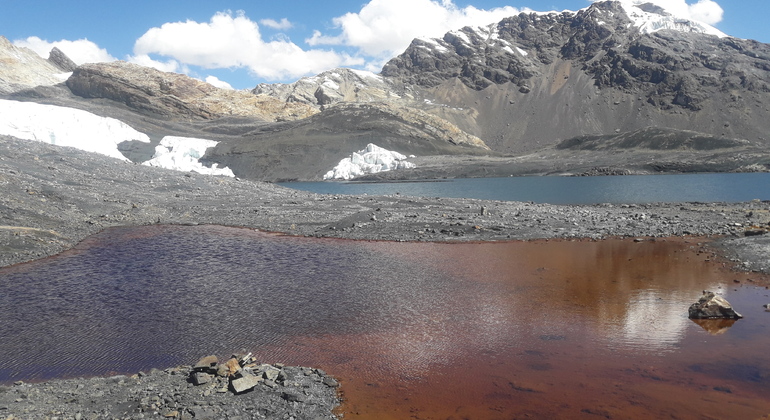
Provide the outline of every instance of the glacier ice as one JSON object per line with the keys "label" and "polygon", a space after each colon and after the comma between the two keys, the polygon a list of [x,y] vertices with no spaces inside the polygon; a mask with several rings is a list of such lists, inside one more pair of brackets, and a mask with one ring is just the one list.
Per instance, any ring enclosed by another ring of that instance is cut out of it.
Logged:
{"label": "glacier ice", "polygon": [[412,168],[416,167],[413,163],[405,161],[406,156],[397,152],[385,149],[370,143],[362,150],[353,153],[348,157],[340,161],[338,165],[323,176],[323,180],[338,179],[348,180],[361,175],[399,169]]}
{"label": "glacier ice", "polygon": [[165,136],[155,148],[155,153],[151,159],[142,163],[144,165],[188,172],[190,171],[203,174],[212,175],[221,175],[234,177],[234,173],[228,167],[218,168],[217,164],[213,164],[211,168],[205,166],[200,163],[199,159],[205,154],[206,150],[217,145],[217,141],[189,137],[169,136]]}
{"label": "glacier ice", "polygon": [[0,134],[16,137],[20,139],[38,141],[61,146],[67,146],[90,152],[98,153],[122,160],[128,161],[118,149],[117,145],[124,141],[135,140],[143,142],[150,142],[149,137],[116,119],[98,116],[89,112],[72,108],[8,100],[0,100]]}

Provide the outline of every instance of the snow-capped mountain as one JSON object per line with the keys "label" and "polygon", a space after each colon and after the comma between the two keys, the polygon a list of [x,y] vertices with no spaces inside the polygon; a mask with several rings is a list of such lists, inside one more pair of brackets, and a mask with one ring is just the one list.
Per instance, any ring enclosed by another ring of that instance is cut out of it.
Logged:
{"label": "snow-capped mountain", "polygon": [[540,13],[522,13],[488,26],[462,28],[435,39],[415,39],[407,50],[384,66],[382,75],[394,85],[411,87],[417,94],[437,105],[432,111],[484,140],[493,150],[518,153],[531,151],[577,135],[633,131],[652,126],[686,129],[770,143],[766,104],[770,102],[770,46],[754,41],[731,38],[705,23],[683,19],[654,4],[626,0],[597,2],[578,12]]}

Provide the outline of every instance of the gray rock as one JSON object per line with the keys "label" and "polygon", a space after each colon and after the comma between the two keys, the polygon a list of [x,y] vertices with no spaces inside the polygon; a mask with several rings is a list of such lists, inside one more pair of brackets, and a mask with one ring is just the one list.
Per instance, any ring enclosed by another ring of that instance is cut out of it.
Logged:
{"label": "gray rock", "polygon": [[705,291],[697,303],[691,305],[688,311],[690,319],[739,319],[744,317],[736,312],[732,307],[727,300],[711,291]]}
{"label": "gray rock", "polygon": [[211,381],[212,377],[210,374],[203,372],[194,372],[192,375],[192,380],[193,384],[197,386],[200,385],[208,383]]}
{"label": "gray rock", "polygon": [[253,374],[244,371],[241,372],[241,377],[231,380],[231,385],[235,393],[239,393],[244,392],[253,388],[258,384],[263,381],[263,379]]}

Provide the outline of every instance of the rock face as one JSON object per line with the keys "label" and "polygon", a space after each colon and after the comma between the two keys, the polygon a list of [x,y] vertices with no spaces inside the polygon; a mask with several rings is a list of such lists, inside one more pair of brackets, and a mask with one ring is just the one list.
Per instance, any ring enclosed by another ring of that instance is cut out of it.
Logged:
{"label": "rock face", "polygon": [[35,52],[27,48],[21,48],[14,46],[6,37],[0,36],[0,94],[9,94],[37,86],[49,86],[63,82],[64,78],[59,75],[65,71],[59,68],[50,62],[42,58]]}
{"label": "rock face", "polygon": [[48,59],[48,61],[59,69],[64,72],[70,72],[74,71],[77,66],[69,57],[56,47],[54,47],[50,52]]}
{"label": "rock face", "polygon": [[350,102],[369,102],[398,101],[403,98],[412,99],[406,94],[398,94],[388,80],[371,72],[341,68],[337,68],[311,77],[304,77],[296,82],[289,84],[260,84],[251,92],[258,95],[265,94],[289,102],[298,102],[318,106],[328,105],[343,101]]}
{"label": "rock face", "polygon": [[170,119],[214,119],[224,117],[251,117],[269,121],[295,120],[307,117],[317,112],[314,108],[304,104],[284,102],[272,97],[254,95],[244,91],[237,91],[217,88],[207,83],[179,74],[162,72],[154,69],[123,62],[86,64],[78,67],[66,83],[72,93],[85,98],[100,98],[109,99],[123,104],[139,112]]}
{"label": "rock face", "polygon": [[[431,110],[482,139],[495,150],[519,152],[533,150],[553,142],[583,134],[604,134],[631,131],[653,126],[693,130],[768,143],[767,104],[770,100],[770,45],[727,37],[712,28],[670,16],[660,8],[622,5],[619,1],[596,2],[580,12],[520,14],[485,27],[468,27],[448,33],[439,39],[416,39],[404,53],[388,62],[381,74],[395,85],[412,86],[428,99],[450,106]],[[669,28],[651,33],[653,27]]]}
{"label": "rock face", "polygon": [[688,313],[690,319],[739,319],[744,317],[735,311],[726,299],[709,291],[705,291],[700,299],[689,308]]}

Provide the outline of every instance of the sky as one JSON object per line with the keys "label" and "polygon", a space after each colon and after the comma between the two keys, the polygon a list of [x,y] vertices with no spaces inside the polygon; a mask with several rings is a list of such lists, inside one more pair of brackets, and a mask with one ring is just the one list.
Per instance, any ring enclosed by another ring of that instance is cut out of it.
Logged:
{"label": "sky", "polygon": [[[330,2],[311,0],[116,0],[0,0],[0,34],[19,46],[30,47],[45,58],[52,47],[58,47],[77,63],[122,60],[188,75],[224,88],[249,89],[260,83],[287,83],[337,67],[346,67],[379,72],[386,61],[401,53],[415,37],[440,37],[446,32],[466,26],[490,24],[520,12],[578,10],[589,6],[592,0],[344,0]],[[655,2],[681,15],[710,24],[731,36],[770,42],[770,30],[765,22],[770,13],[770,0],[623,0],[633,2]]]}

